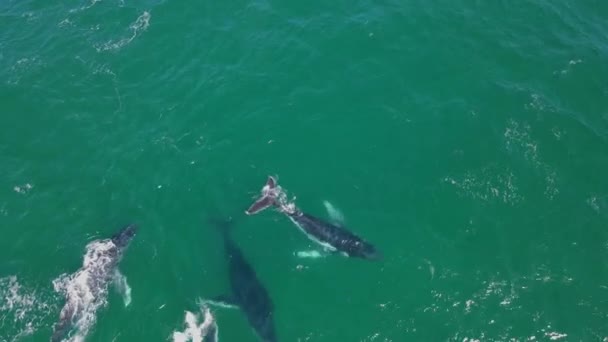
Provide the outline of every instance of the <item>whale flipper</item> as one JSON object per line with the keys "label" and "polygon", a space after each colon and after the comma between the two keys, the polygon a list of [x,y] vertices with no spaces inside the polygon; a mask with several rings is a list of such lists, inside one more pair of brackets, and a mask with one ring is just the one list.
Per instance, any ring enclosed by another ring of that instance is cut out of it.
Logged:
{"label": "whale flipper", "polygon": [[210,299],[201,301],[205,304],[218,307],[234,309],[239,308],[239,306],[235,299],[229,296],[225,295],[220,295]]}
{"label": "whale flipper", "polygon": [[329,202],[330,201],[324,200],[323,203],[324,206],[330,219],[330,222],[335,225],[339,227],[345,227],[345,221],[343,213]]}
{"label": "whale flipper", "polygon": [[307,258],[312,259],[323,258],[331,254],[326,251],[321,252],[318,250],[304,250],[295,252],[293,254],[299,258]]}
{"label": "whale flipper", "polygon": [[113,284],[117,291],[122,296],[125,307],[129,306],[131,302],[131,288],[128,283],[126,277],[118,269],[114,272],[113,279]]}

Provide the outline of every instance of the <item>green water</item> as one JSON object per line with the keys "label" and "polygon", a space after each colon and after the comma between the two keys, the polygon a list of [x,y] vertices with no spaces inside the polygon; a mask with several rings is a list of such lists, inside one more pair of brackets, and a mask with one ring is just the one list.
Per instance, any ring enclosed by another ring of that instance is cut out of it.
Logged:
{"label": "green water", "polygon": [[[333,1],[82,1],[3,0],[0,11],[0,341],[48,341],[64,302],[51,285],[58,276],[79,270],[87,242],[107,237],[128,221],[141,227],[120,266],[133,292],[129,307],[113,290],[86,341],[163,341],[184,327],[184,311],[197,311],[196,298],[222,294],[229,288],[219,235],[204,223],[206,215],[233,216],[236,222],[233,234],[272,296],[280,341],[608,341],[608,17],[608,2],[602,1]],[[349,228],[375,244],[385,257],[380,263],[337,257],[299,259],[294,253],[316,247],[287,220],[271,210],[248,218],[243,213],[270,173],[276,175],[304,210],[326,219],[325,200],[341,211]],[[257,341],[240,311],[215,309],[221,341]]]}

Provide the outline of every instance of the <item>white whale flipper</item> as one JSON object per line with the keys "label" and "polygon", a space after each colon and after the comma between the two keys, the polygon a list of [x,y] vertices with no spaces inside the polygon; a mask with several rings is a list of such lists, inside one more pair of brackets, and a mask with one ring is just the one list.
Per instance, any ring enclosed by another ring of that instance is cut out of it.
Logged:
{"label": "white whale flipper", "polygon": [[202,307],[210,306],[231,309],[237,309],[240,307],[232,299],[226,296],[218,296],[212,299],[199,299],[197,302],[198,305]]}
{"label": "white whale flipper", "polygon": [[324,206],[332,223],[338,226],[343,227],[345,222],[343,213],[329,202],[330,201],[324,200],[323,203]]}
{"label": "white whale flipper", "polygon": [[331,252],[326,250],[322,252],[317,250],[305,250],[303,251],[298,251],[293,254],[299,258],[315,259],[327,257]]}
{"label": "white whale flipper", "polygon": [[127,307],[130,305],[132,299],[131,296],[131,288],[128,283],[126,277],[118,269],[114,272],[113,279],[113,283],[116,289],[123,298],[124,306]]}

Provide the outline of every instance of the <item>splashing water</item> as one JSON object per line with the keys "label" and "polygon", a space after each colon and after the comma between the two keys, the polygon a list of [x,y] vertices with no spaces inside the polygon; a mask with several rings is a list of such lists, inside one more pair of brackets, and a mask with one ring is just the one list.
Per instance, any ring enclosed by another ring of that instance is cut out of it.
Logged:
{"label": "splashing water", "polygon": [[215,342],[219,341],[218,336],[218,328],[214,318],[207,306],[202,306],[201,310],[203,317],[203,321],[199,326],[198,322],[200,318],[195,314],[186,310],[185,319],[186,329],[182,332],[173,332],[173,342],[185,342],[189,341],[196,342],[201,342],[206,341],[211,342]]}
{"label": "splashing water", "polygon": [[0,336],[0,341],[17,341],[26,336],[32,335],[38,328],[43,320],[47,318],[50,312],[53,312],[53,305],[41,298],[45,297],[36,291],[28,288],[19,283],[17,276],[12,275],[4,278],[0,278],[0,330],[7,336]]}
{"label": "splashing water", "polygon": [[64,338],[64,341],[82,341],[95,323],[97,310],[107,304],[108,286],[113,277],[124,284],[130,303],[130,290],[124,277],[117,277],[113,270],[119,258],[118,249],[112,241],[108,240],[93,241],[87,245],[82,268],[75,273],[70,275],[64,274],[53,281],[54,290],[66,296],[66,302],[60,314],[60,321],[55,327],[56,337],[62,337],[71,330],[72,323],[76,335]]}

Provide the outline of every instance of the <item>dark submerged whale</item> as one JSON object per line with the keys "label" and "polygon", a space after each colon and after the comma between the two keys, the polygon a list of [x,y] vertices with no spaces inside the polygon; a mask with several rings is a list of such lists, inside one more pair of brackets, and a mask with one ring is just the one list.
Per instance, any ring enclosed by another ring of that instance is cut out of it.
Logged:
{"label": "dark submerged whale", "polygon": [[272,206],[277,207],[279,211],[286,215],[294,224],[312,240],[328,250],[341,253],[351,257],[357,257],[365,259],[377,259],[381,256],[374,246],[347,229],[327,222],[303,212],[296,207],[294,203],[289,203],[286,199],[286,195],[273,177],[269,176],[267,182],[261,191],[261,197],[254,202],[245,212],[248,215],[252,215]]}
{"label": "dark submerged whale", "polygon": [[219,296],[209,302],[221,305],[239,307],[245,314],[249,323],[263,342],[276,342],[277,340],[273,316],[273,303],[267,291],[264,286],[258,278],[254,269],[248,262],[240,249],[230,235],[231,221],[211,221],[221,232],[223,239],[225,257],[229,270],[229,278],[231,289],[231,294]]}
{"label": "dark submerged whale", "polygon": [[53,334],[51,338],[51,342],[57,342],[67,338],[73,328],[77,330],[77,334],[83,339],[94,322],[97,309],[105,305],[109,283],[118,275],[117,267],[128,245],[135,235],[137,230],[136,225],[129,225],[124,227],[109,239],[95,240],[87,244],[83,265],[77,272],[63,277],[60,291],[65,294],[66,302],[61,311],[59,321],[54,325]]}

